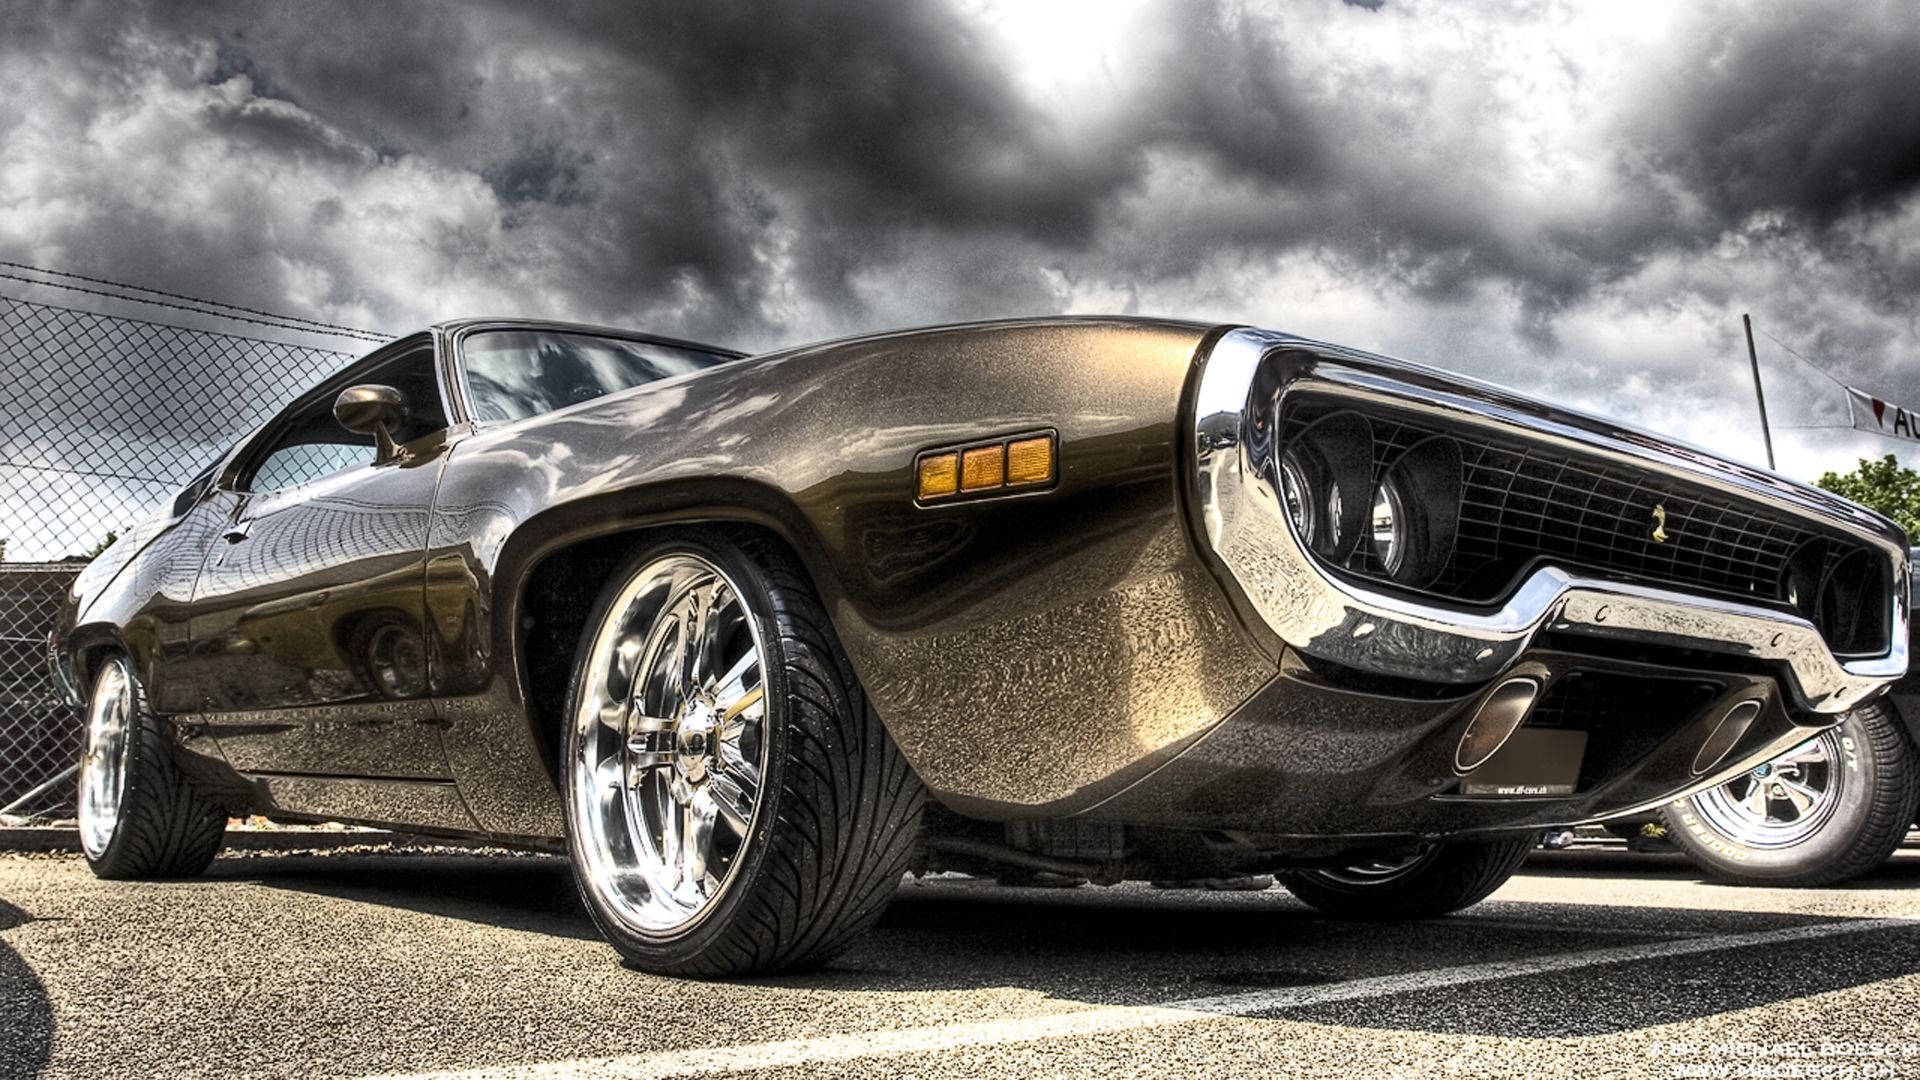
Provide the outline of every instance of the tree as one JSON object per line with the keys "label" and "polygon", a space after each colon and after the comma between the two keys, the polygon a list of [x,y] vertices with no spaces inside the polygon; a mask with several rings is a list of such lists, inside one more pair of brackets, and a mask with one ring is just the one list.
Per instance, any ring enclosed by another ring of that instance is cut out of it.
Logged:
{"label": "tree", "polygon": [[97,557],[118,540],[117,531],[109,531],[87,554],[88,561]]}
{"label": "tree", "polygon": [[0,538],[0,562],[5,561],[5,556],[7,541],[5,538]]}
{"label": "tree", "polygon": [[1852,500],[1889,517],[1903,528],[1912,539],[1920,539],[1920,473],[1900,466],[1894,455],[1888,454],[1878,461],[1860,458],[1857,470],[1844,474],[1826,472],[1818,480],[1819,487]]}

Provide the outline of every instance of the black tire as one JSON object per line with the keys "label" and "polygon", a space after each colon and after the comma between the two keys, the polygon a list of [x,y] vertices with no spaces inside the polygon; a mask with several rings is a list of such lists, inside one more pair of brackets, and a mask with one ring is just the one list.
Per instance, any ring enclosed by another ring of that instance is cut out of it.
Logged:
{"label": "black tire", "polygon": [[[783,546],[748,530],[701,529],[676,532],[647,542],[612,575],[587,623],[569,694],[569,717],[581,702],[583,675],[593,635],[623,584],[651,561],[673,554],[693,554],[723,569],[762,628],[767,750],[759,807],[738,853],[734,877],[693,927],[666,935],[642,934],[619,918],[591,880],[579,843],[575,801],[566,800],[570,859],[581,895],[598,928],[631,965],[651,972],[691,977],[724,977],[805,969],[822,965],[880,918],[907,868],[919,833],[925,790],[871,707],[801,566]],[[578,760],[579,730],[569,721],[564,769]]]}
{"label": "black tire", "polygon": [[126,779],[111,834],[102,851],[85,850],[90,868],[100,878],[114,880],[153,879],[192,877],[204,872],[222,846],[228,815],[225,808],[206,798],[178,772],[174,759],[170,722],[153,714],[130,661],[116,654],[101,663],[89,695],[97,694],[108,667],[117,666],[130,686],[132,707],[127,726],[123,762]]}
{"label": "black tire", "polygon": [[1840,749],[1841,782],[1831,814],[1810,835],[1783,846],[1760,846],[1717,826],[1713,818],[1700,812],[1697,796],[1673,802],[1662,810],[1670,838],[1707,877],[1733,884],[1814,887],[1837,884],[1874,871],[1899,847],[1920,806],[1920,760],[1910,737],[1890,704],[1883,699],[1850,711],[1835,729]]}
{"label": "black tire", "polygon": [[1516,872],[1539,841],[1536,834],[1517,838],[1487,841],[1460,840],[1437,843],[1404,867],[1371,875],[1313,869],[1285,871],[1277,877],[1295,896],[1324,913],[1342,918],[1365,921],[1400,921],[1434,917],[1465,909],[1492,894]]}

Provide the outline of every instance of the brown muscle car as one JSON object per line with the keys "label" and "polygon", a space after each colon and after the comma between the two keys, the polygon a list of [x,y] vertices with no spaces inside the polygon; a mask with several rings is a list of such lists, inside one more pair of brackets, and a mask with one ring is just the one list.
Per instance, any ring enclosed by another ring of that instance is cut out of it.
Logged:
{"label": "brown muscle car", "polygon": [[905,871],[1050,872],[1102,882],[1276,872],[1305,901],[1348,918],[1422,917],[1475,903],[1512,873],[1543,826],[1641,811],[1724,782],[1821,732],[1904,673],[1908,638],[1906,538],[1888,521],[1834,497],[1649,434],[1416,365],[1258,329],[1164,321],[1057,317],[887,333],[755,356],[619,330],[517,320],[452,321],[385,346],[294,401],[87,568],[52,644],[55,666],[88,716],[80,815],[87,857],[109,878],[193,874],[208,865],[231,814],[376,824],[567,852],[588,910],[621,954],[650,970],[716,976],[820,963],[876,919]]}

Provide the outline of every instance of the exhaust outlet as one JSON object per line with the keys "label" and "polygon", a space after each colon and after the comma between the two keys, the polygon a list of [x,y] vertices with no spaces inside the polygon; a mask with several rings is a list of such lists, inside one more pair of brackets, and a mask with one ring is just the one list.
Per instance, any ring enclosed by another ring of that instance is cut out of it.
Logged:
{"label": "exhaust outlet", "polygon": [[1733,705],[1723,716],[1698,749],[1692,764],[1692,772],[1696,775],[1705,773],[1720,763],[1740,740],[1760,713],[1761,701],[1749,699]]}
{"label": "exhaust outlet", "polygon": [[1492,757],[1524,722],[1540,693],[1541,683],[1533,677],[1515,677],[1503,682],[1484,698],[1456,748],[1455,770],[1462,774],[1473,771]]}

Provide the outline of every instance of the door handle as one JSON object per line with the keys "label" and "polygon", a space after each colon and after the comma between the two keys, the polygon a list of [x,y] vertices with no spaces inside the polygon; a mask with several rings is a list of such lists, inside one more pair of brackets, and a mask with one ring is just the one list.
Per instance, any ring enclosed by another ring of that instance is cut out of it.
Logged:
{"label": "door handle", "polygon": [[235,523],[222,533],[222,539],[229,544],[236,544],[248,538],[252,522],[250,518]]}

